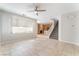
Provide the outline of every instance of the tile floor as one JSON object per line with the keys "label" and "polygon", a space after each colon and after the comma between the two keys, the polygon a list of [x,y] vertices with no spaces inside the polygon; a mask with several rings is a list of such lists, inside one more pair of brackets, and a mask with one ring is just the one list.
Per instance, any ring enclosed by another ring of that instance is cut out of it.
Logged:
{"label": "tile floor", "polygon": [[78,46],[71,44],[63,42],[57,41],[59,40],[49,39],[44,39],[40,38],[42,39],[37,38],[35,39],[26,40],[12,44],[9,44],[1,47],[0,50],[0,55],[5,56],[79,56],[79,46]]}

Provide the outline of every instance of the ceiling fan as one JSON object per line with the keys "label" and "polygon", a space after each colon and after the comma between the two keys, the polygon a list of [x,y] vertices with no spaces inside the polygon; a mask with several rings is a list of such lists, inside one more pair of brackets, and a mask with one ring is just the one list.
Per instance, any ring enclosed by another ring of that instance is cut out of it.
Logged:
{"label": "ceiling fan", "polygon": [[32,9],[30,12],[35,12],[35,13],[38,17],[39,12],[43,12],[47,11],[43,9],[39,9],[39,6],[36,5],[33,11]]}

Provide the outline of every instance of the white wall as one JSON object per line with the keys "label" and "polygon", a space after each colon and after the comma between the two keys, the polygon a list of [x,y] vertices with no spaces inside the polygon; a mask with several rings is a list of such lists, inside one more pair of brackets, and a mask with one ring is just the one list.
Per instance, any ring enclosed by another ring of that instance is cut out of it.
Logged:
{"label": "white wall", "polygon": [[1,36],[2,28],[1,24],[2,22],[1,18],[2,16],[0,12],[0,45],[1,43]]}
{"label": "white wall", "polygon": [[2,19],[2,34],[1,32],[2,36],[0,37],[2,37],[1,41],[4,43],[5,42],[10,41],[11,37],[11,22],[10,15],[5,13],[3,13],[2,17],[1,21]]}
{"label": "white wall", "polygon": [[71,43],[79,45],[79,11],[74,12],[68,13],[62,15],[60,20],[59,21],[59,34],[60,32],[59,36],[59,40]]}
{"label": "white wall", "polygon": [[[0,24],[0,29],[1,27],[0,32],[1,36],[0,34],[1,40],[0,44],[1,42],[1,44],[12,43],[12,42],[21,40],[25,39],[25,40],[36,37],[35,34],[36,36],[36,28],[35,30],[37,23],[36,25],[36,20],[26,17],[15,14],[9,13],[10,12],[0,11],[0,16],[1,14],[0,19],[0,21],[2,21]],[[13,34],[12,31],[12,25],[13,27],[12,22],[15,18],[17,20],[18,19],[25,20],[27,22],[24,24],[33,26],[33,32],[29,33],[25,33]],[[28,22],[29,22],[29,23],[28,24]]]}

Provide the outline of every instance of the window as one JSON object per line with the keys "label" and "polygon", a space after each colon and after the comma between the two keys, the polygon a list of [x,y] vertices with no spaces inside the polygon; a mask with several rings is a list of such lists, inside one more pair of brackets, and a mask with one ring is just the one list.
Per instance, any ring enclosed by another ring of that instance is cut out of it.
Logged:
{"label": "window", "polygon": [[12,27],[12,32],[15,33],[32,33],[33,32],[33,28],[31,27]]}
{"label": "window", "polygon": [[29,21],[26,19],[13,19],[12,24],[12,33],[15,33],[13,34],[18,33],[33,33],[33,23]]}

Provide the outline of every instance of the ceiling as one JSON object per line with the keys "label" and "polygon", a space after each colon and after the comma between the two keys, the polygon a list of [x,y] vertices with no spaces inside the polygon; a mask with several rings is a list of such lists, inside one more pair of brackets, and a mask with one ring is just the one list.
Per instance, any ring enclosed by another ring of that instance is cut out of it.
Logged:
{"label": "ceiling", "polygon": [[[49,19],[53,18],[57,18],[57,17],[62,15],[62,14],[74,11],[78,11],[79,9],[79,4],[77,3],[36,3],[38,4],[34,3],[36,4],[32,3],[0,3],[0,9],[3,9],[10,12],[16,13],[22,15],[24,14],[25,15],[29,17],[34,18],[41,22],[46,23],[50,20]],[[30,10],[34,10],[35,5],[39,5],[40,7],[40,9],[44,9],[47,11],[43,12],[40,12],[38,17],[34,12],[29,12]]]}

